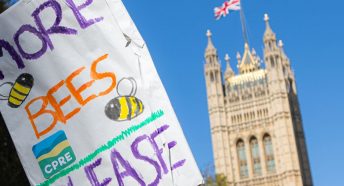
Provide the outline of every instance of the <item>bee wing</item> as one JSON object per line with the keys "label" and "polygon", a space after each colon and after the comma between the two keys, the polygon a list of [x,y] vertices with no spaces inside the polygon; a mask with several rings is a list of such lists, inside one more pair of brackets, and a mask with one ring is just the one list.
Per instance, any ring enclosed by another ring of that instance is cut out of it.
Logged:
{"label": "bee wing", "polygon": [[[10,97],[8,96],[6,96],[1,93],[0,94],[0,100],[6,100]],[[14,84],[11,82],[6,82],[2,84],[1,83],[0,88],[5,85],[10,85],[12,88]]]}
{"label": "bee wing", "polygon": [[130,91],[129,95],[125,95],[126,96],[135,96],[137,91],[137,85],[136,80],[132,77],[125,77],[127,78],[122,78],[118,83],[117,88],[117,92],[119,96],[125,96],[123,95],[121,95],[119,91],[119,88],[118,88],[122,82],[124,80],[128,80],[130,83],[132,87],[131,91]]}
{"label": "bee wing", "polygon": [[132,85],[132,90],[130,96],[135,96],[137,91],[137,84],[136,80],[132,77],[127,78],[129,79]]}

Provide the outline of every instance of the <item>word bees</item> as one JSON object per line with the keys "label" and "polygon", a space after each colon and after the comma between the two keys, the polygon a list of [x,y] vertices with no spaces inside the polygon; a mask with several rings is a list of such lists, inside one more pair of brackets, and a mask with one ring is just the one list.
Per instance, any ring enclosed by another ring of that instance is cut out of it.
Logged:
{"label": "word bees", "polygon": [[[65,124],[70,119],[80,112],[80,111],[86,104],[95,99],[102,96],[109,94],[116,86],[116,75],[112,72],[97,72],[97,65],[101,62],[108,58],[108,54],[106,54],[93,61],[90,69],[90,73],[91,81],[86,82],[78,88],[73,84],[73,80],[81,74],[86,68],[85,66],[81,67],[70,74],[66,79],[61,81],[48,90],[46,96],[42,96],[32,99],[25,107],[27,114],[37,138],[39,138],[53,130],[56,125],[58,121]],[[93,84],[96,81],[100,81],[106,79],[112,80],[110,86],[105,90],[94,90],[99,92],[97,94],[93,94],[86,96],[82,94],[86,89],[91,89]],[[53,118],[51,122],[48,127],[43,130],[39,131],[37,125],[38,127],[40,117],[46,117],[44,116],[49,115]],[[70,101],[72,97],[78,102],[79,106],[75,108],[68,113],[64,113],[61,108]],[[61,100],[59,101],[53,96],[64,86],[66,87],[70,94]],[[40,109],[34,113],[32,112],[37,110],[31,105],[36,105],[40,105]],[[51,105],[53,109],[48,109],[46,106]]]}

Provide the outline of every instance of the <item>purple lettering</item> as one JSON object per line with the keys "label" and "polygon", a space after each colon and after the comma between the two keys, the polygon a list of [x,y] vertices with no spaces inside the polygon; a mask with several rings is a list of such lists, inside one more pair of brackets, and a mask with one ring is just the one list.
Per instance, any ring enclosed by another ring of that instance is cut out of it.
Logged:
{"label": "purple lettering", "polygon": [[74,14],[81,28],[85,29],[86,28],[94,24],[103,20],[103,17],[101,17],[93,19],[86,20],[86,18],[81,14],[81,10],[85,8],[93,3],[93,0],[86,0],[86,2],[79,6],[77,6],[74,2],[74,0],[66,0],[68,6],[70,7]]}
{"label": "purple lettering", "polygon": [[173,142],[168,143],[168,148],[171,149],[177,145],[176,141],[171,141]]}
{"label": "purple lettering", "polygon": [[[145,186],[146,185],[142,179],[138,174],[131,166],[129,163],[130,162],[125,161],[119,152],[114,149],[111,153],[111,159],[115,173],[119,186],[124,186],[123,178],[130,176],[131,177],[137,181],[141,186]],[[125,170],[125,171],[120,173],[119,170],[119,166],[118,161],[121,165]]]}
{"label": "purple lettering", "polygon": [[[47,44],[52,51],[54,47],[51,40],[49,36],[49,34],[58,34],[56,33],[62,34],[73,35],[77,34],[77,30],[58,25],[61,23],[62,17],[62,10],[60,4],[54,0],[50,0],[40,5],[32,14],[34,18],[36,24]],[[49,7],[53,9],[55,12],[56,18],[54,24],[48,29],[45,28],[40,17],[40,13],[44,10]]]}
{"label": "purple lettering", "polygon": [[161,178],[161,170],[159,164],[155,160],[151,159],[148,157],[141,154],[140,153],[138,149],[138,147],[139,143],[145,140],[149,140],[150,143],[153,144],[153,142],[147,135],[143,135],[135,139],[136,140],[132,143],[131,148],[132,152],[136,158],[147,162],[154,166],[156,170],[157,174],[156,178],[155,179],[152,183],[148,184],[148,186],[157,186]]}
{"label": "purple lettering", "polygon": [[68,182],[67,186],[73,186],[73,183],[70,176],[68,176]]}
{"label": "purple lettering", "polygon": [[[23,61],[20,56],[14,48],[8,42],[4,40],[0,40],[0,57],[4,56],[3,55],[3,49],[7,50],[7,51],[10,55],[12,59],[16,62],[16,64],[19,69],[23,69],[25,66]],[[4,76],[1,70],[0,71],[0,80],[3,80],[4,78]]]}
{"label": "purple lettering", "polygon": [[[44,39],[40,32],[37,29],[30,25],[23,25],[16,33],[14,36],[14,40],[18,48],[21,55],[26,59],[30,60],[37,59],[43,55],[46,52],[47,48],[47,44]],[[20,43],[19,39],[20,35],[24,33],[25,32],[30,32],[42,41],[42,46],[40,50],[35,53],[31,54],[25,52]]]}
{"label": "purple lettering", "polygon": [[102,160],[103,159],[99,158],[93,163],[85,167],[84,169],[88,179],[90,182],[92,186],[104,186],[108,185],[111,181],[113,179],[109,178],[105,178],[102,183],[99,183],[99,182],[96,175],[94,171],[94,169],[100,165]]}
{"label": "purple lettering", "polygon": [[171,169],[172,171],[178,168],[183,166],[185,164],[186,160],[186,159],[179,161],[173,165]]}
{"label": "purple lettering", "polygon": [[159,148],[155,140],[156,137],[163,132],[169,128],[169,126],[167,125],[163,125],[163,126],[159,128],[151,134],[152,145],[155,151],[159,161],[163,169],[165,174],[167,174],[169,170],[168,169],[164,160],[162,156],[163,150],[164,149],[159,149]]}
{"label": "purple lettering", "polygon": [[[181,167],[185,164],[186,160],[187,159],[182,159],[184,160],[179,161],[173,165],[172,165],[171,169],[172,171],[180,167]],[[170,142],[168,144],[168,148],[170,149],[174,148],[177,144],[177,142],[175,141]]]}

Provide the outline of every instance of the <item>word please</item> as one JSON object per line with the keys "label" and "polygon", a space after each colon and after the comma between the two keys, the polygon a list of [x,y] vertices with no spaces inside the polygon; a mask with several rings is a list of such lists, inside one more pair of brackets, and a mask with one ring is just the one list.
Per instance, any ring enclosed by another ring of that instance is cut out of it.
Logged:
{"label": "word please", "polygon": [[[143,121],[135,125],[133,125],[120,133],[120,134],[111,139],[105,144],[104,144],[98,148],[93,152],[89,154],[85,157],[81,159],[76,163],[71,166],[64,169],[60,172],[53,176],[47,180],[37,185],[38,186],[44,186],[53,185],[56,181],[61,179],[61,178],[69,175],[73,172],[85,167],[95,160],[98,156],[104,152],[108,152],[109,150],[113,150],[116,145],[123,141],[125,141],[130,137],[139,131],[144,127],[151,125],[158,119],[164,116],[164,112],[163,110],[159,110],[155,112],[152,112],[150,116]],[[67,185],[72,186],[72,184]],[[172,145],[169,146],[172,148]]]}
{"label": "word please", "polygon": [[[143,135],[138,137],[132,142],[131,146],[131,152],[137,161],[138,160],[147,163],[147,166],[145,170],[137,170],[132,166],[133,164],[126,160],[121,153],[117,149],[113,149],[110,154],[110,159],[112,163],[114,174],[117,180],[118,186],[124,186],[126,179],[130,179],[136,182],[137,185],[144,186],[148,185],[151,186],[155,186],[159,185],[162,176],[167,174],[172,171],[181,167],[186,163],[186,160],[184,159],[174,162],[166,162],[162,155],[164,152],[164,148],[160,148],[157,142],[156,138],[167,130],[169,127],[168,125],[164,125],[149,135]],[[99,186],[114,185],[110,184],[113,180],[110,176],[101,181],[97,178],[96,169],[101,169],[102,157],[90,164],[85,166],[84,169],[87,178],[90,183],[95,186]],[[155,171],[155,176],[154,180],[146,180],[140,175],[147,170],[148,166],[151,166]],[[142,152],[139,148],[140,145],[144,145],[145,149],[151,148],[156,156],[154,157],[149,157]],[[166,145],[170,154],[171,150],[177,145],[177,141],[171,141]],[[73,185],[73,181],[70,176],[68,185]],[[149,145],[145,145],[144,142],[148,142]]]}
{"label": "word please", "polygon": [[[36,60],[42,56],[50,49],[51,51],[54,50],[54,46],[53,42],[49,36],[56,34],[71,35],[77,35],[78,31],[74,28],[69,27],[60,25],[63,17],[61,5],[55,0],[50,0],[43,3],[36,9],[35,9],[31,15],[36,25],[25,24],[21,26],[13,36],[14,42],[17,48],[17,51],[7,40],[0,39],[0,57],[4,56],[3,55],[3,49],[6,50],[16,64],[18,69],[22,69],[26,67],[23,61],[23,58],[27,60]],[[103,17],[88,19],[82,15],[81,10],[86,8],[93,3],[93,0],[86,0],[82,5],[78,6],[75,4],[74,0],[66,0],[66,3],[73,13],[81,29],[85,29],[94,24],[103,20]],[[38,39],[42,43],[40,49],[34,52],[30,52],[26,51],[23,45],[21,37],[25,33],[30,34],[32,38],[27,39],[25,43],[30,43],[30,41],[34,39]],[[55,17],[55,20],[52,26],[46,28],[47,23],[44,23],[41,17],[41,14],[52,9],[55,15],[50,15]],[[4,79],[4,74],[0,69],[0,80]]]}
{"label": "word please", "polygon": [[[97,72],[97,65],[101,62],[108,58],[108,54],[107,54],[100,57],[94,61],[91,65],[90,74],[91,80],[85,83],[79,87],[75,87],[73,80],[79,76],[87,67],[82,67],[78,69],[73,72],[64,80],[62,80],[51,88],[47,93],[46,96],[42,96],[32,99],[25,107],[27,114],[37,138],[38,139],[49,132],[54,129],[58,121],[65,124],[67,123],[67,121],[80,112],[81,108],[91,101],[98,97],[106,95],[110,93],[116,86],[116,75],[111,72]],[[103,90],[98,90],[97,89],[98,93],[89,95],[83,97],[81,93],[88,89],[91,89],[93,84],[97,81],[104,81],[104,79],[110,79],[111,83],[107,89]],[[48,115],[53,118],[50,124],[43,130],[39,131],[36,120],[37,120]],[[68,113],[64,113],[62,107],[66,104],[71,100],[72,96],[78,103],[80,105]],[[54,95],[58,93],[58,91],[64,86],[68,88],[70,94],[61,100],[57,100]],[[34,113],[32,110],[35,110],[32,105],[40,105],[40,109]],[[46,109],[50,104],[53,109]]]}

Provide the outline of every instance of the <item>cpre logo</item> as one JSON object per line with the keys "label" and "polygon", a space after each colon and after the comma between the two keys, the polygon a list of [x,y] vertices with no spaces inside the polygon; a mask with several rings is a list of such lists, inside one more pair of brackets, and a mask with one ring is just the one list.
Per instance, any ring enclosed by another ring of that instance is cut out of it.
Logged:
{"label": "cpre logo", "polygon": [[75,155],[69,143],[64,131],[58,131],[58,132],[37,144],[33,146],[32,150],[37,160],[43,174],[46,179],[50,178],[53,175],[62,170],[73,163],[76,159]]}

